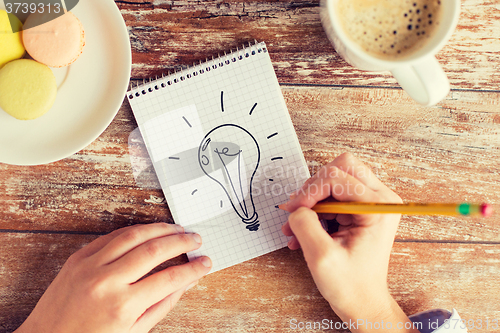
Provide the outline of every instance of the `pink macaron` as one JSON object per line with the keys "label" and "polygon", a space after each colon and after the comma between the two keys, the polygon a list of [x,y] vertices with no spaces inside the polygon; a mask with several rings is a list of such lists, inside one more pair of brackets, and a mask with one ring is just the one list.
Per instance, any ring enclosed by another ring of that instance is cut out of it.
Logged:
{"label": "pink macaron", "polygon": [[52,13],[37,13],[30,14],[25,23],[23,31],[23,43],[29,55],[35,60],[50,67],[56,68],[68,66],[77,60],[83,51],[85,40],[84,28],[80,21],[71,11],[57,17]]}

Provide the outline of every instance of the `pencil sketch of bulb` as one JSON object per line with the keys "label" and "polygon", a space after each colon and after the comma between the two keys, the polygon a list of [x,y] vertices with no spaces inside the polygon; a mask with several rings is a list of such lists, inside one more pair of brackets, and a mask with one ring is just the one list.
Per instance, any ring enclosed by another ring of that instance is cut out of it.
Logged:
{"label": "pencil sketch of bulb", "polygon": [[[259,165],[260,159],[260,151],[258,143],[255,139],[247,130],[240,126],[233,124],[223,124],[212,129],[203,139],[199,147],[198,154],[199,164],[205,174],[221,186],[224,190],[231,203],[234,210],[246,226],[249,231],[257,231],[260,226],[252,195],[252,182]],[[212,172],[216,170],[220,170],[223,172]]]}

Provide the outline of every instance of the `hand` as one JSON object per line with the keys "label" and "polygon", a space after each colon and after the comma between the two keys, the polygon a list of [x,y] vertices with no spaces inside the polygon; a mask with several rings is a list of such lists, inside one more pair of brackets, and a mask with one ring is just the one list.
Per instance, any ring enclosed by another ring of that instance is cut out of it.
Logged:
{"label": "hand", "polygon": [[57,333],[78,332],[106,333],[147,332],[154,326],[172,309],[186,289],[196,284],[199,279],[208,273],[212,264],[208,257],[202,257],[185,264],[164,269],[141,280],[141,278],[158,265],[183,253],[198,249],[201,245],[201,237],[196,234],[185,234],[181,226],[162,223],[157,224],[138,225],[120,229],[99,238],[75,253],[68,259],[55,279],[41,298],[33,311],[17,332]]}
{"label": "hand", "polygon": [[347,153],[339,156],[332,162],[322,168],[291,196],[290,201],[285,204],[284,208],[291,213],[287,223],[281,228],[284,234],[292,237],[288,247],[293,250],[301,247],[309,269],[319,290],[337,314],[343,321],[362,319],[377,321],[389,319],[407,322],[407,318],[389,294],[387,283],[388,266],[391,249],[400,218],[400,214],[348,215],[326,216],[330,219],[336,218],[340,230],[330,235],[324,230],[316,213],[310,209],[318,202],[323,200],[369,202],[402,203],[400,197],[378,180],[372,171],[351,155]]}

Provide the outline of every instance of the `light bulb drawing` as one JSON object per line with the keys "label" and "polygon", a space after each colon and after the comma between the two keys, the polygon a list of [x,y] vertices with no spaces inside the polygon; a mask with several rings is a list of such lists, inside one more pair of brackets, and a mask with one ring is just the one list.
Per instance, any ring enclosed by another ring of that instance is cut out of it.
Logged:
{"label": "light bulb drawing", "polygon": [[[198,159],[200,167],[206,175],[221,186],[225,192],[235,212],[250,231],[257,231],[260,225],[252,195],[252,183],[260,162],[260,151],[259,144],[251,133],[239,125],[233,124],[224,124],[216,127],[209,131],[201,142],[198,151]],[[226,142],[229,137],[232,142]],[[223,172],[213,172],[220,169]]]}

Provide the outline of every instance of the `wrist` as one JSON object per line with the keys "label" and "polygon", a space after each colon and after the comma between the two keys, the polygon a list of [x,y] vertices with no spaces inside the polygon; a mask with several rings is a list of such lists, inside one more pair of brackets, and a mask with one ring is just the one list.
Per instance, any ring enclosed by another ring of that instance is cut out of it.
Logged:
{"label": "wrist", "polygon": [[384,331],[391,332],[420,333],[413,325],[411,321],[402,310],[397,303],[388,292],[379,295],[364,299],[362,302],[358,302],[342,309],[338,309],[331,307],[344,323],[345,321],[352,333],[372,333]]}
{"label": "wrist", "polygon": [[355,321],[359,319],[370,319],[384,317],[392,311],[392,305],[393,299],[387,289],[379,292],[369,294],[361,292],[357,294],[351,294],[348,300],[341,303],[336,302],[335,304],[329,302],[334,312],[344,321]]}

